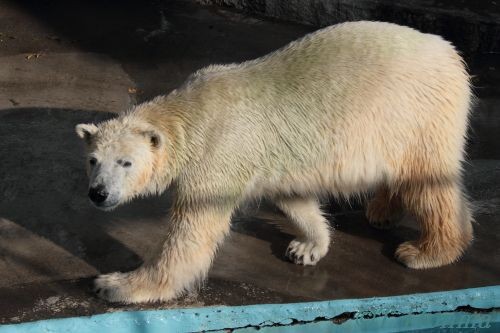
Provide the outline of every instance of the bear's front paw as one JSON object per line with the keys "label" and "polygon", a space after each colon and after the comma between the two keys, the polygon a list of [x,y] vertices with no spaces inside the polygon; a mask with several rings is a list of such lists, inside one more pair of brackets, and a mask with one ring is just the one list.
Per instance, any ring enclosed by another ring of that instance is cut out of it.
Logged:
{"label": "bear's front paw", "polygon": [[137,270],[132,272],[124,273],[117,272],[98,276],[94,281],[94,291],[98,297],[110,302],[116,302],[128,304],[133,303],[138,303],[160,301],[166,301],[171,299],[176,295],[170,289],[165,286],[161,288],[159,284],[155,283],[153,279],[142,270]]}
{"label": "bear's front paw", "polygon": [[310,241],[306,241],[292,240],[289,245],[286,252],[286,257],[296,264],[305,265],[316,265],[321,258],[325,256],[328,251],[328,244],[323,245],[316,242]]}
{"label": "bear's front paw", "polygon": [[94,285],[93,290],[97,295],[100,298],[110,302],[131,303],[138,302],[134,298],[131,288],[129,273],[125,273],[115,272],[116,273],[107,274],[98,276],[94,281]]}

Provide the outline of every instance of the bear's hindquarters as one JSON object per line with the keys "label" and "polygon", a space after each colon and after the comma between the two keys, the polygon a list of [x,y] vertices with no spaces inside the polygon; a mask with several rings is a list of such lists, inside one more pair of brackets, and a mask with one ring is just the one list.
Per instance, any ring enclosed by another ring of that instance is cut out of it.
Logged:
{"label": "bear's hindquarters", "polygon": [[[453,48],[440,42],[435,45],[435,50],[427,61],[421,61],[425,65],[420,76],[416,75],[414,81],[409,80],[405,90],[403,84],[400,88],[406,91],[405,100],[410,102],[404,105],[408,116],[398,118],[397,134],[400,150],[395,149],[394,158],[391,162],[395,172],[387,185],[392,198],[397,199],[392,210],[393,216],[399,210],[398,205],[415,217],[421,227],[420,239],[401,244],[396,251],[396,258],[407,266],[414,268],[427,268],[443,266],[458,260],[472,240],[472,217],[470,205],[464,192],[462,177],[462,162],[464,158],[464,149],[472,96],[469,78],[461,59]],[[379,135],[384,135],[387,143],[389,130]]]}
{"label": "bear's hindquarters", "polygon": [[464,192],[462,178],[462,165],[468,120],[470,91],[464,78],[461,89],[449,89],[449,98],[440,104],[441,99],[435,102],[436,107],[428,109],[423,115],[419,129],[413,132],[413,142],[407,148],[399,163],[399,171],[391,190],[397,194],[404,209],[415,217],[421,228],[420,240],[402,243],[396,251],[396,258],[407,266],[413,268],[428,268],[442,266],[457,261],[472,240],[472,217],[470,205]]}

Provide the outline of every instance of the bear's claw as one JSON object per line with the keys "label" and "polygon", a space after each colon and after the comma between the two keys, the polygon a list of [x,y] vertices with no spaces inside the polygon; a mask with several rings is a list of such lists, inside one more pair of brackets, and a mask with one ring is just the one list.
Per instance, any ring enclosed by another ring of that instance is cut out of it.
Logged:
{"label": "bear's claw", "polygon": [[285,255],[288,259],[296,264],[303,265],[316,265],[319,260],[326,254],[328,250],[328,246],[321,246],[315,242],[309,241],[301,242],[303,241],[293,240],[289,245],[286,251]]}

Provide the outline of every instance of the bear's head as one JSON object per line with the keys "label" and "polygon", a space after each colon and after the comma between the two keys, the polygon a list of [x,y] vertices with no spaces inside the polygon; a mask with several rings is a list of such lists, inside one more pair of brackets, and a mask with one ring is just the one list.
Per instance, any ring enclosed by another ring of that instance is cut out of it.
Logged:
{"label": "bear's head", "polygon": [[157,192],[157,187],[155,183],[155,170],[158,166],[160,153],[164,140],[161,132],[149,125],[118,118],[98,124],[80,124],[76,126],[77,135],[84,140],[87,149],[87,171],[89,178],[89,190],[88,195],[93,204],[97,207],[104,210],[110,210],[121,204],[126,202],[137,196]]}

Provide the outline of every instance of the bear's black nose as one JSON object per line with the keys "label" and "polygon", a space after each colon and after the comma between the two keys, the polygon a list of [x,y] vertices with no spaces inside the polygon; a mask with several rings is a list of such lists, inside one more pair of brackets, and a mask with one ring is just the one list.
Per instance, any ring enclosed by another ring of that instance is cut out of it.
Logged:
{"label": "bear's black nose", "polygon": [[95,187],[90,188],[88,195],[91,200],[96,203],[100,203],[104,202],[107,198],[109,194],[105,189],[106,188],[102,185],[98,185]]}

